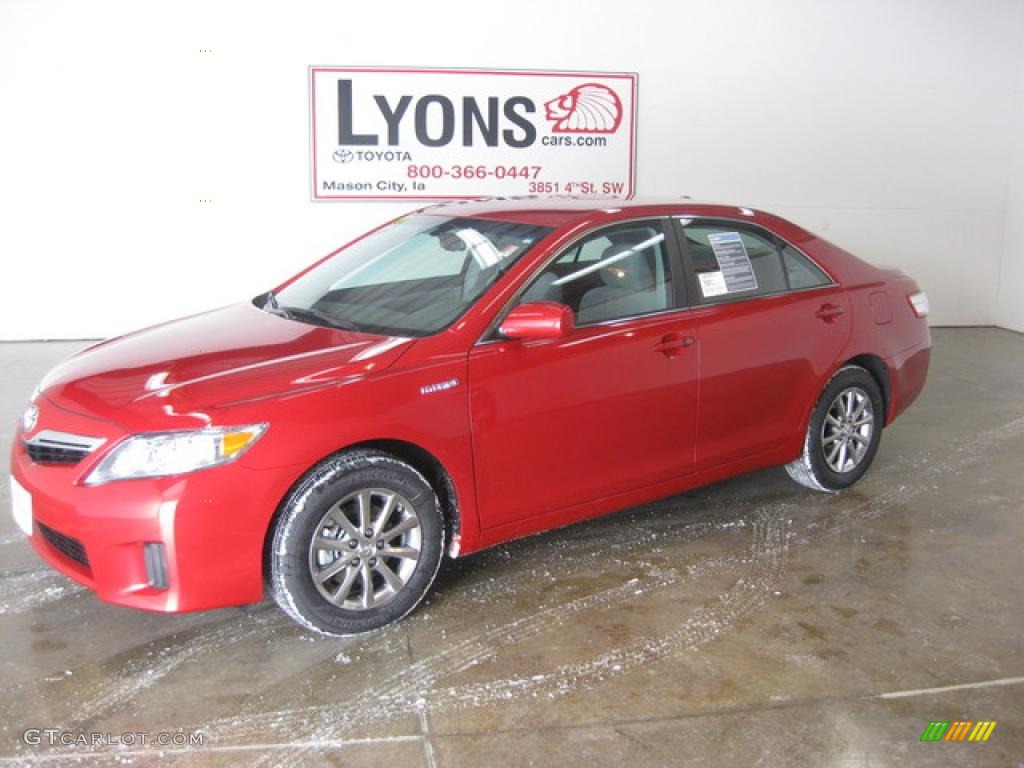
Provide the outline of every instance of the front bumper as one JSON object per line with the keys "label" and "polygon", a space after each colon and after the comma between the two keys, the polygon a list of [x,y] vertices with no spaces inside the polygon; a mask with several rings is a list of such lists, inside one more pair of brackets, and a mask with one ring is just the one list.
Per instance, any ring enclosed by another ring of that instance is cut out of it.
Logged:
{"label": "front bumper", "polygon": [[92,468],[126,434],[113,424],[67,412],[41,397],[39,423],[51,429],[106,438],[106,443],[74,466],[32,462],[24,446],[25,435],[19,430],[12,449],[11,475],[31,495],[32,527],[30,541],[41,558],[57,570],[96,592],[99,598],[109,603],[162,612],[182,612],[245,604],[263,599],[263,544],[274,511],[295,478],[289,470],[254,470],[238,462],[174,477],[119,481],[91,487],[81,484]]}

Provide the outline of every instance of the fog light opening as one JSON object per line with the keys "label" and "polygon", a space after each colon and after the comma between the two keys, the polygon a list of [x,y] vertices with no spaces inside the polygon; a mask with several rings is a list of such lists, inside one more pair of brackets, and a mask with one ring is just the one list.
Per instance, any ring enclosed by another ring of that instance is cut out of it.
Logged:
{"label": "fog light opening", "polygon": [[144,559],[148,585],[153,588],[164,590],[168,588],[167,562],[164,543],[158,542],[145,542],[144,547]]}

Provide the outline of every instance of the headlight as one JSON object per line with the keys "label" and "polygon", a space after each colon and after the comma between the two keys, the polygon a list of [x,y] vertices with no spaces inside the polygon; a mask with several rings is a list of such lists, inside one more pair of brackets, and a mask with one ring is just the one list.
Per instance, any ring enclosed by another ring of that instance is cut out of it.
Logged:
{"label": "headlight", "polygon": [[235,427],[202,429],[194,431],[147,433],[133,436],[116,447],[87,477],[86,485],[95,485],[117,480],[175,475],[228,463],[242,455],[267,429],[266,423]]}

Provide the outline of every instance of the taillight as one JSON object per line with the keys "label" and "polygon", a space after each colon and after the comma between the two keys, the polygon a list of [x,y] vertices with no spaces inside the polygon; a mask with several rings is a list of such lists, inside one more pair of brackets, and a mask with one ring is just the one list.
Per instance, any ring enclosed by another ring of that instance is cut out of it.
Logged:
{"label": "taillight", "polygon": [[930,307],[926,292],[920,291],[908,295],[908,300],[915,314],[919,318],[924,318],[928,316]]}

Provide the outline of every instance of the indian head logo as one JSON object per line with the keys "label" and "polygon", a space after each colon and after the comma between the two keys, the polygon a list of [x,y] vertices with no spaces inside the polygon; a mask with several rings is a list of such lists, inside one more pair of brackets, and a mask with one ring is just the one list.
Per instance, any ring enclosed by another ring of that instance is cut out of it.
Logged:
{"label": "indian head logo", "polygon": [[621,123],[623,110],[619,97],[613,90],[603,84],[587,83],[576,87],[567,93],[545,103],[547,119],[553,123],[552,133],[614,133]]}

